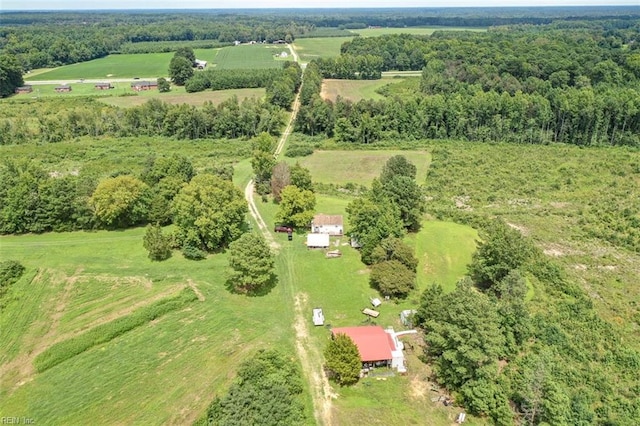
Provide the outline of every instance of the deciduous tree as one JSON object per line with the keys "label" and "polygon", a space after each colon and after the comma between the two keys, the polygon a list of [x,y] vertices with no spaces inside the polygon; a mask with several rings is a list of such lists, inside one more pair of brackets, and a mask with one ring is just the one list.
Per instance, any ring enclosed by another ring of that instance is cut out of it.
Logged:
{"label": "deciduous tree", "polygon": [[295,186],[290,185],[281,190],[281,199],[278,210],[276,214],[276,221],[283,224],[301,228],[309,227],[313,218],[316,200],[313,192],[306,190],[302,190]]}
{"label": "deciduous tree", "polygon": [[248,209],[242,192],[229,181],[224,180],[217,176],[206,174],[202,174],[194,177],[189,184],[183,187],[174,199],[172,207],[174,222],[179,228],[180,233],[184,234],[188,231],[194,231],[203,247],[210,252],[226,246],[241,236],[246,228],[245,215]]}
{"label": "deciduous tree", "polygon": [[373,287],[379,290],[382,295],[393,297],[402,298],[406,297],[411,290],[415,287],[416,274],[399,261],[395,260],[387,260],[375,264],[371,267],[370,282]]}
{"label": "deciduous tree", "polygon": [[141,223],[147,219],[149,204],[149,188],[146,184],[135,177],[130,175],[122,175],[114,178],[109,178],[100,182],[96,188],[91,198],[90,202],[93,207],[95,216],[99,223],[105,226],[119,228],[126,227]]}
{"label": "deciduous tree", "polygon": [[169,67],[169,76],[174,84],[181,86],[185,84],[187,80],[193,76],[194,72],[192,64],[189,60],[184,57],[180,56],[174,56],[171,61]]}
{"label": "deciduous tree", "polygon": [[229,262],[232,272],[228,280],[228,285],[233,291],[252,295],[265,294],[276,284],[277,278],[274,270],[275,260],[274,256],[265,240],[261,235],[254,233],[246,233],[229,245]]}

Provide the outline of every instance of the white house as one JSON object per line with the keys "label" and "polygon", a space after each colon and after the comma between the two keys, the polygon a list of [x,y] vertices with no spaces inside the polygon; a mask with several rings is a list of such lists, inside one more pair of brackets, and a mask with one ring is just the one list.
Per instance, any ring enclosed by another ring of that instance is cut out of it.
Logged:
{"label": "white house", "polygon": [[338,236],[343,235],[343,219],[342,215],[331,215],[319,214],[314,216],[311,226],[311,231],[314,233],[334,235]]}

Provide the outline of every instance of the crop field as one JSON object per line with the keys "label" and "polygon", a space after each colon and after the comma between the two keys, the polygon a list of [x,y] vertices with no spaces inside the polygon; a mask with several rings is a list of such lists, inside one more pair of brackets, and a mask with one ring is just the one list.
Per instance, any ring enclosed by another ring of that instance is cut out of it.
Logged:
{"label": "crop field", "polygon": [[323,79],[321,94],[322,98],[335,101],[338,96],[356,102],[362,99],[370,99],[377,100],[385,97],[375,91],[390,83],[400,81],[396,78],[387,77],[377,80],[351,80],[329,79]]}
{"label": "crop field", "polygon": [[161,93],[155,90],[153,91],[140,92],[135,96],[106,97],[99,99],[103,102],[110,105],[121,107],[129,107],[142,105],[151,99],[158,99],[166,103],[175,105],[186,104],[197,106],[201,106],[207,102],[218,104],[234,96],[236,96],[240,102],[248,98],[264,98],[265,94],[265,88],[259,88],[235,89],[214,91],[209,90],[201,92],[191,93],[187,93],[183,87],[179,87],[173,86],[171,92]]}
{"label": "crop field", "polygon": [[[291,59],[289,50],[286,45],[267,45],[258,44],[254,45],[243,45],[221,48],[213,61],[216,69],[248,69],[271,68],[278,68],[282,66],[282,61]],[[274,57],[274,55],[278,55],[282,52],[286,52],[288,56],[285,58]]]}
{"label": "crop field", "polygon": [[339,56],[340,52],[340,48],[343,43],[352,39],[352,37],[325,37],[321,38],[308,38],[298,39],[292,44],[298,54],[302,62],[308,62],[316,58],[322,58]]}
{"label": "crop field", "polygon": [[463,31],[486,32],[486,28],[451,27],[404,27],[402,28],[388,27],[382,28],[371,28],[351,30],[352,33],[357,34],[363,37],[375,37],[383,35],[392,34],[428,35],[430,35],[437,31]]}
{"label": "crop field", "polygon": [[[168,69],[173,53],[165,53],[125,54],[116,54],[89,61],[60,67],[46,71],[41,70],[25,76],[25,82],[33,81],[52,80],[66,81],[84,79],[121,79],[138,77],[142,79],[154,79],[168,76]],[[211,62],[219,49],[194,49],[197,58]]]}
{"label": "crop field", "polygon": [[369,186],[374,178],[378,177],[381,169],[386,161],[394,155],[404,155],[417,166],[417,180],[422,183],[426,175],[431,159],[430,154],[426,151],[378,150],[380,151],[316,151],[313,155],[298,159],[301,165],[310,170],[314,181],[324,183],[334,183],[339,184],[352,183]]}

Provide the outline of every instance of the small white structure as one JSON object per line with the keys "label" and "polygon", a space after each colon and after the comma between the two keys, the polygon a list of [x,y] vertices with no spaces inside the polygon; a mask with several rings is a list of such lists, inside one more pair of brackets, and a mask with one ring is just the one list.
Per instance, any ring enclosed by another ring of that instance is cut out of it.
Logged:
{"label": "small white structure", "polygon": [[462,412],[463,413],[459,413],[456,419],[456,423],[461,424],[466,420],[466,413]]}
{"label": "small white structure", "polygon": [[207,65],[208,62],[203,60],[195,59],[194,63],[196,67],[196,68],[200,69],[204,69]]}
{"label": "small white structure", "polygon": [[279,56],[281,58],[287,58],[289,56],[287,52],[284,51],[280,53]]}
{"label": "small white structure", "polygon": [[330,239],[328,234],[311,233],[307,235],[307,240],[306,242],[307,248],[328,248],[330,244]]}
{"label": "small white structure", "polygon": [[321,308],[314,308],[313,311],[313,322],[315,326],[320,326],[324,325],[324,317],[323,312]]}
{"label": "small white structure", "polygon": [[311,225],[311,231],[314,233],[326,234],[330,235],[339,236],[343,235],[343,219],[342,215],[331,215],[319,214],[314,216]]}
{"label": "small white structure", "polygon": [[376,308],[379,307],[382,303],[380,299],[378,298],[370,298],[371,303],[375,309]]}
{"label": "small white structure", "polygon": [[413,315],[415,315],[417,311],[415,310],[402,310],[400,314],[400,318],[401,322],[404,326],[411,327],[413,326],[412,321],[413,323]]}

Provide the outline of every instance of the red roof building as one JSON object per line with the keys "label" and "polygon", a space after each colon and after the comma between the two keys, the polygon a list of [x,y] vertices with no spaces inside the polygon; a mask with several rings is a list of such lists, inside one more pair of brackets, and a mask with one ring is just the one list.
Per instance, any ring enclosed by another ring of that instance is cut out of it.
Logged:
{"label": "red roof building", "polygon": [[338,334],[345,334],[351,338],[358,348],[362,362],[380,362],[384,361],[391,363],[393,356],[392,351],[396,350],[393,338],[381,326],[363,326],[359,327],[351,327],[333,328],[332,333],[334,336]]}

